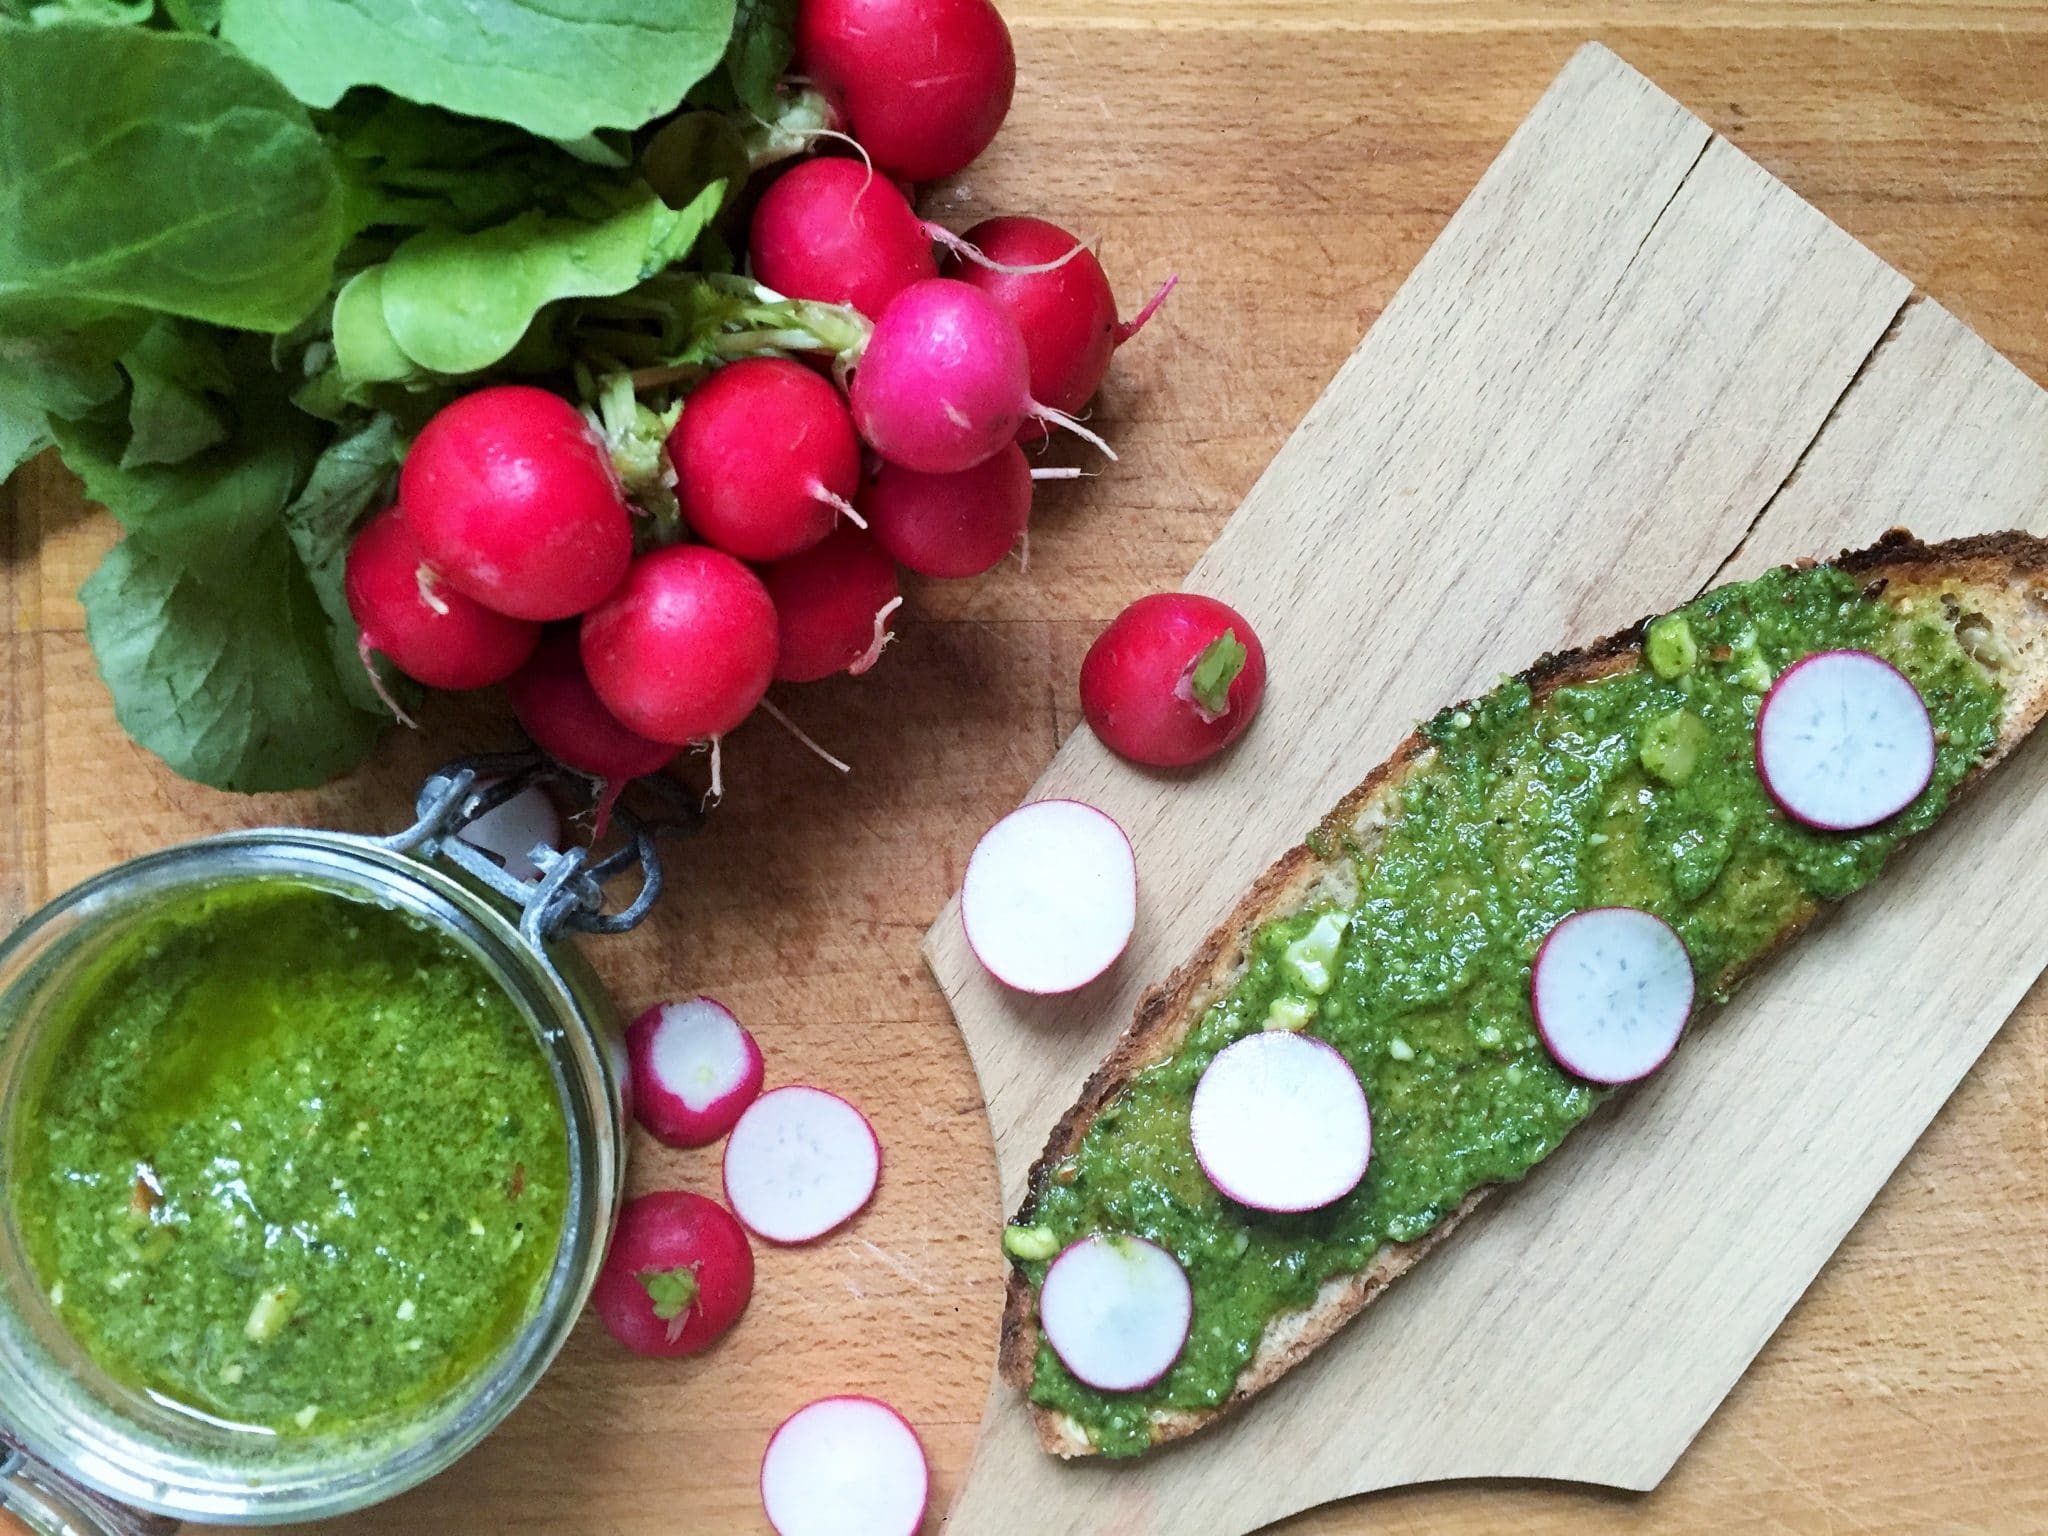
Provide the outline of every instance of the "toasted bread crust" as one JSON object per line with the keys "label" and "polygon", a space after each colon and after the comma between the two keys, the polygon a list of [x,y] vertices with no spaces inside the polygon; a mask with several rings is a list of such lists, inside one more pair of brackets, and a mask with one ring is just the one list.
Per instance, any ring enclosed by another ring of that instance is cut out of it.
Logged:
{"label": "toasted bread crust", "polygon": [[[1871,593],[1938,603],[1958,632],[1977,623],[1987,638],[1979,660],[2005,653],[1994,665],[2007,691],[1999,735],[1992,752],[1957,787],[1966,793],[2048,714],[2048,540],[2009,531],[1928,545],[1895,528],[1870,548],[1842,553],[1831,564],[1869,580]],[[1188,960],[1139,999],[1132,1022],[1053,1129],[1028,1181],[1033,1197],[1056,1165],[1076,1151],[1095,1116],[1139,1070],[1173,1053],[1210,1004],[1233,986],[1246,960],[1249,940],[1265,922],[1302,910],[1319,890],[1340,887],[1353,868],[1347,852],[1326,859],[1305,843],[1289,850],[1262,874]],[[1449,1236],[1496,1186],[1476,1187],[1457,1208],[1417,1241],[1384,1245],[1366,1269],[1326,1280],[1308,1308],[1274,1317],[1229,1397],[1217,1408],[1163,1412],[1153,1418],[1153,1445],[1190,1435],[1270,1385],[1321,1345]],[[1431,756],[1432,746],[1417,731],[1338,803],[1318,830],[1333,848],[1372,841],[1386,797]],[[1544,657],[1519,676],[1539,702],[1559,689],[1639,666],[1647,619],[1589,646]],[[1031,1288],[1013,1265],[1003,1312],[999,1367],[1006,1380],[1028,1395],[1035,1369],[1038,1339]],[[1067,1416],[1029,1403],[1042,1448],[1063,1458],[1094,1453],[1083,1427]],[[1818,902],[1786,925],[1755,963],[1761,965],[1824,910]]]}

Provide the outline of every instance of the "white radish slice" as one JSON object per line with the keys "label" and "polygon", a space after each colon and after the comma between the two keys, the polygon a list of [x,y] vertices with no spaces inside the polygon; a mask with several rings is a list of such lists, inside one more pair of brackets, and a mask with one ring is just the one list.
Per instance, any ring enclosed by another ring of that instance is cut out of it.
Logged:
{"label": "white radish slice", "polygon": [[1001,982],[1020,991],[1045,995],[1072,991],[1098,978],[1123,952],[1134,928],[1137,889],[1136,866],[1131,844],[1120,826],[1104,812],[1076,800],[1052,799],[1027,804],[1001,819],[982,837],[970,858],[963,883],[961,912],[968,942],[983,965]]}
{"label": "white radish slice", "polygon": [[1183,1352],[1192,1319],[1192,1290],[1185,1271],[1170,1252],[1136,1236],[1096,1234],[1071,1244],[1050,1264],[1039,1291],[1039,1321],[1046,1338],[1065,1365],[1079,1380],[1100,1391],[1127,1392],[1145,1389],[1163,1377]]}
{"label": "white radish slice", "polygon": [[844,1099],[818,1088],[798,1085],[772,1090],[752,1102],[733,1127],[724,1155],[723,1180],[729,1206],[746,1226],[771,1243],[797,1244],[815,1240],[843,1224],[867,1204],[878,1184],[881,1156],[880,1145],[867,1119]]}
{"label": "white radish slice", "polygon": [[1535,956],[1531,979],[1532,1008],[1544,1045],[1561,1067],[1581,1079],[1610,1085],[1634,1082],[1651,1074],[1669,1058],[1691,1014],[1696,982],[1689,954],[1679,934],[1655,914],[1631,907],[1602,907],[1574,913],[1555,925]]}
{"label": "white radish slice", "polygon": [[1350,1193],[1364,1176],[1372,1149],[1370,1115],[1362,1085],[1347,1059],[1323,1040],[1287,1031],[1265,1031],[1239,1040],[1217,1054],[1199,1080],[1191,1103],[1191,1137],[1196,1156],[1210,1182],[1230,1199],[1260,1210],[1291,1213],[1320,1209]]}
{"label": "white radish slice", "polygon": [[[532,785],[460,829],[458,838],[494,856],[510,876],[521,881],[537,880],[541,874],[530,855],[540,844],[559,851],[563,840],[563,827],[559,811],[551,797],[539,785]],[[490,788],[492,780],[477,785],[479,791]]]}
{"label": "white radish slice", "polygon": [[1861,650],[1834,650],[1807,657],[1784,672],[1771,687],[1760,709],[1756,731],[1756,768],[1768,792],[1789,817],[1818,829],[1845,831],[1871,826],[1901,812],[1928,786],[1935,766],[1936,736],[1927,708],[1913,683],[1883,658]]}
{"label": "white radish slice", "polygon": [[765,1067],[759,1046],[729,1009],[711,998],[700,996],[650,1007],[631,1024],[626,1036],[635,1117],[656,1137],[671,1146],[705,1147],[730,1131],[746,1107],[760,1094]]}
{"label": "white radish slice", "polygon": [[762,1463],[760,1481],[763,1508],[777,1536],[913,1536],[924,1520],[929,1490],[928,1465],[922,1443],[911,1425],[890,1406],[865,1396],[835,1396],[812,1403],[786,1419],[770,1439]]}

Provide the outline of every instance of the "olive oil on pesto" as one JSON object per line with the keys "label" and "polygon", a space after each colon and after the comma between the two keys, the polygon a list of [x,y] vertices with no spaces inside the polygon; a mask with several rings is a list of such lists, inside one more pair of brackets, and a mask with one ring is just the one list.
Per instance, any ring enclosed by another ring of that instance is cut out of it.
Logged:
{"label": "olive oil on pesto", "polygon": [[17,1110],[9,1152],[12,1209],[34,1270],[65,1326],[108,1374],[186,1411],[281,1435],[346,1433],[416,1417],[496,1354],[534,1312],[557,1251],[568,1196],[567,1131],[548,1065],[521,1011],[478,961],[448,937],[396,910],[296,883],[252,880],[213,888],[150,920],[96,962],[53,1023],[56,1043]]}
{"label": "olive oil on pesto", "polygon": [[[1613,903],[1644,907],[1671,922],[1690,949],[1704,997],[1722,998],[1789,918],[1816,898],[1839,899],[1873,879],[1896,844],[1938,818],[1958,781],[1993,746],[2002,694],[1941,625],[1864,593],[1855,577],[1821,566],[1715,590],[1651,627],[1645,665],[1556,692],[1539,705],[1518,681],[1425,726],[1436,753],[1399,794],[1380,842],[1357,857],[1360,894],[1343,913],[1309,912],[1267,924],[1253,937],[1247,974],[1201,1018],[1175,1056],[1141,1073],[1099,1114],[1077,1151],[1035,1187],[1010,1250],[1034,1288],[1061,1245],[1093,1231],[1136,1233],[1163,1245],[1185,1265],[1196,1295],[1192,1332],[1180,1360],[1158,1385],[1133,1395],[1102,1394],[1078,1382],[1041,1340],[1031,1398],[1080,1422],[1103,1453],[1128,1456],[1147,1449],[1152,1410],[1214,1407],[1228,1396],[1271,1317],[1309,1304],[1324,1280],[1364,1268],[1383,1244],[1422,1238],[1477,1186],[1520,1178],[1593,1109],[1604,1093],[1555,1066],[1536,1033],[1528,1004],[1530,961],[1549,928],[1574,910]],[[1373,1162],[1358,1189],[1329,1208],[1297,1217],[1259,1213],[1226,1201],[1206,1180],[1189,1145],[1188,1108],[1200,1074],[1223,1045],[1267,1026],[1304,1028],[1342,1050],[1363,1081],[1374,1120]],[[1866,648],[1898,665],[1926,699],[1940,742],[1933,782],[1913,805],[1885,824],[1849,835],[1804,829],[1777,812],[1753,769],[1754,719],[1770,680],[1799,657],[1827,648]]]}

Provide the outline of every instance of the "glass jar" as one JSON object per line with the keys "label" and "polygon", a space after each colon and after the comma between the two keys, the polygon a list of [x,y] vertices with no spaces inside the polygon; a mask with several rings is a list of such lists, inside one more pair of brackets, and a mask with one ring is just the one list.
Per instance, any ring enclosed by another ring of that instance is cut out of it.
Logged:
{"label": "glass jar", "polygon": [[436,927],[477,959],[527,1017],[551,1069],[567,1132],[570,1180],[562,1237],[536,1312],[496,1356],[403,1428],[279,1438],[213,1424],[110,1377],[69,1336],[30,1270],[17,1222],[3,1195],[10,1181],[0,1161],[0,1411],[12,1440],[63,1477],[122,1502],[175,1517],[230,1523],[272,1524],[340,1514],[389,1497],[442,1470],[471,1448],[525,1396],[566,1340],[596,1278],[622,1194],[624,1149],[623,1070],[615,1019],[594,977],[566,944],[549,941],[534,904],[514,915],[475,878],[432,857],[440,850],[431,816],[409,834],[386,841],[296,828],[235,832],[140,857],[90,880],[46,905],[0,945],[0,1126],[7,1123],[67,986],[135,925],[207,886],[256,879],[295,882],[385,904]]}

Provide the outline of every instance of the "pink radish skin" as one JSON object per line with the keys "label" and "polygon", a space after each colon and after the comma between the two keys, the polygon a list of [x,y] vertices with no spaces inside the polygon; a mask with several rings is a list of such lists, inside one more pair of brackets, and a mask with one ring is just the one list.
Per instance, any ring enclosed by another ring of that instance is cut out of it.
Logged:
{"label": "pink radish skin", "polygon": [[808,1085],[793,1085],[766,1092],[744,1111],[727,1140],[722,1176],[728,1204],[753,1233],[774,1244],[790,1247],[817,1240],[848,1222],[871,1201],[881,1175],[881,1145],[866,1117],[842,1097]]}
{"label": "pink radish skin", "polygon": [[975,159],[994,138],[1011,104],[1017,71],[1009,29],[990,0],[806,0],[797,10],[796,63],[837,106],[851,131],[883,171],[914,183],[952,176]]}
{"label": "pink radish skin", "polygon": [[590,681],[607,708],[631,730],[651,739],[682,744],[714,739],[740,724],[760,701],[773,675],[779,641],[774,606],[764,586],[748,568],[727,554],[703,546],[683,545],[656,550],[636,560],[618,590],[583,618],[580,650]]}
{"label": "pink radish skin", "polygon": [[[458,838],[495,856],[509,875],[521,881],[534,881],[542,873],[531,857],[535,849],[542,846],[560,852],[565,836],[559,808],[543,787],[535,783],[460,829]],[[480,793],[499,781],[480,781],[475,788]]]}
{"label": "pink radish skin", "polygon": [[[995,300],[1015,319],[1029,354],[1029,388],[1033,398],[1068,414],[1079,413],[1100,390],[1114,351],[1144,326],[1174,285],[1172,278],[1130,324],[1120,323],[1110,283],[1094,253],[1083,248],[1062,262],[1080,244],[1072,234],[1045,220],[1027,217],[998,217],[974,226],[962,236],[997,268],[955,258],[946,263],[942,275],[974,285]],[[1026,442],[1043,435],[1043,424],[1033,420],[1021,428]],[[1044,271],[999,270],[1037,267],[1052,261],[1060,264]]]}
{"label": "pink radish skin", "polygon": [[1064,415],[1031,399],[1027,349],[1014,321],[992,298],[963,282],[940,278],[914,284],[898,294],[877,320],[852,379],[851,396],[855,424],[863,440],[888,462],[933,475],[969,469],[996,454],[1028,419],[1044,419],[1073,430],[1114,458],[1106,443]]}
{"label": "pink radish skin", "polygon": [[685,1148],[707,1147],[729,1133],[747,1107],[761,1094],[765,1065],[758,1045],[727,1007],[710,998],[699,996],[677,1003],[659,1004],[644,1011],[627,1030],[626,1044],[633,1085],[633,1111],[640,1123],[663,1144]]}
{"label": "pink radish skin", "polygon": [[607,452],[584,417],[567,400],[535,387],[502,384],[464,396],[434,415],[414,442],[401,471],[399,502],[430,563],[457,589],[496,612],[527,620],[555,620],[578,614],[606,596],[624,575],[632,554],[630,516]]}
{"label": "pink radish skin", "polygon": [[1282,1030],[1270,1030],[1244,1037],[1217,1054],[1198,1082],[1190,1110],[1191,1143],[1206,1176],[1226,1197],[1252,1208],[1279,1213],[1298,1213],[1320,1209],[1350,1194],[1366,1174],[1371,1152],[1371,1119],[1364,1091],[1348,1059],[1323,1040]]}
{"label": "pink radish skin", "polygon": [[884,463],[863,492],[858,503],[876,542],[899,563],[918,574],[942,579],[977,576],[995,567],[1023,536],[1029,521],[1033,492],[1031,471],[1021,450],[1012,442],[978,465],[950,474],[932,475]]}
{"label": "pink radish skin", "polygon": [[1556,924],[1537,951],[1531,970],[1531,1007],[1539,1034],[1556,1063],[1571,1075],[1606,1085],[1620,1085],[1645,1079],[1669,1060],[1689,1020],[1695,995],[1695,978],[1689,954],[1677,932],[1656,915],[1633,907],[1603,907],[1577,911]]}
{"label": "pink radish skin", "polygon": [[1171,1369],[1184,1349],[1192,1319],[1193,1293],[1184,1269],[1166,1249],[1141,1237],[1095,1234],[1071,1244],[1050,1263],[1038,1292],[1039,1322],[1048,1343],[1076,1378],[1100,1391],[1123,1393],[1140,1391],[1158,1383]]}
{"label": "pink radish skin", "polygon": [[845,671],[857,675],[873,666],[891,635],[888,623],[902,601],[894,563],[862,530],[849,525],[834,531],[822,544],[764,568],[759,573],[775,605],[780,643],[774,676],[780,681],[811,682]]}
{"label": "pink radish skin", "polygon": [[703,1195],[667,1190],[630,1199],[621,1210],[602,1269],[591,1293],[592,1307],[608,1332],[628,1349],[642,1356],[671,1357],[702,1352],[737,1323],[751,1299],[755,1260],[743,1229],[728,1211]]}
{"label": "pink radish skin", "polygon": [[478,689],[503,680],[524,664],[540,640],[540,625],[494,612],[450,586],[427,565],[423,549],[398,507],[382,510],[356,533],[348,552],[344,581],[347,604],[361,631],[362,646],[385,656],[399,671],[428,687],[455,690]]}
{"label": "pink radish skin", "polygon": [[903,192],[859,161],[843,158],[820,158],[799,163],[776,180],[761,198],[750,225],[749,256],[752,273],[761,283],[787,297],[848,305],[874,320],[904,288],[938,275],[932,243]]}
{"label": "pink radish skin", "polygon": [[675,745],[646,738],[630,730],[606,708],[585,674],[575,627],[566,625],[548,632],[532,659],[508,682],[507,691],[517,721],[536,746],[566,766],[600,781],[593,832],[602,837],[613,805],[630,779],[661,770],[677,754]]}
{"label": "pink radish skin", "polygon": [[1823,831],[1855,831],[1888,820],[1913,803],[1931,782],[1936,762],[1936,736],[1926,706],[1912,682],[1892,664],[1865,650],[1835,650],[1811,655],[1791,666],[1774,682],[1760,707],[1755,736],[1755,770],[1780,810],[1797,822]]}
{"label": "pink radish skin", "polygon": [[[1249,725],[1262,700],[1267,675],[1264,649],[1249,623],[1236,610],[1215,599],[1188,593],[1163,593],[1140,598],[1125,609],[1096,639],[1083,661],[1079,682],[1082,711],[1098,738],[1120,756],[1152,767],[1183,767],[1207,760],[1234,742]],[[1201,669],[1204,657],[1228,635],[1245,650],[1241,665],[1219,693]]]}
{"label": "pink radish skin", "polygon": [[694,533],[715,548],[747,561],[779,561],[818,544],[851,507],[860,479],[860,449],[844,399],[830,382],[794,360],[757,357],[728,364],[691,392],[668,444],[683,513]]}
{"label": "pink radish skin", "polygon": [[764,1511],[777,1536],[913,1536],[922,1527],[929,1498],[928,1460],[918,1432],[896,1409],[869,1396],[845,1395],[815,1401],[789,1417],[772,1436],[763,1457],[759,1483]]}
{"label": "pink radish skin", "polygon": [[975,846],[963,880],[961,911],[966,938],[981,963],[997,980],[1018,991],[1042,995],[1071,992],[1096,980],[1123,954],[1134,928],[1137,896],[1136,859],[1128,838],[1117,822],[1096,807],[1066,798],[1030,802],[996,822]]}

